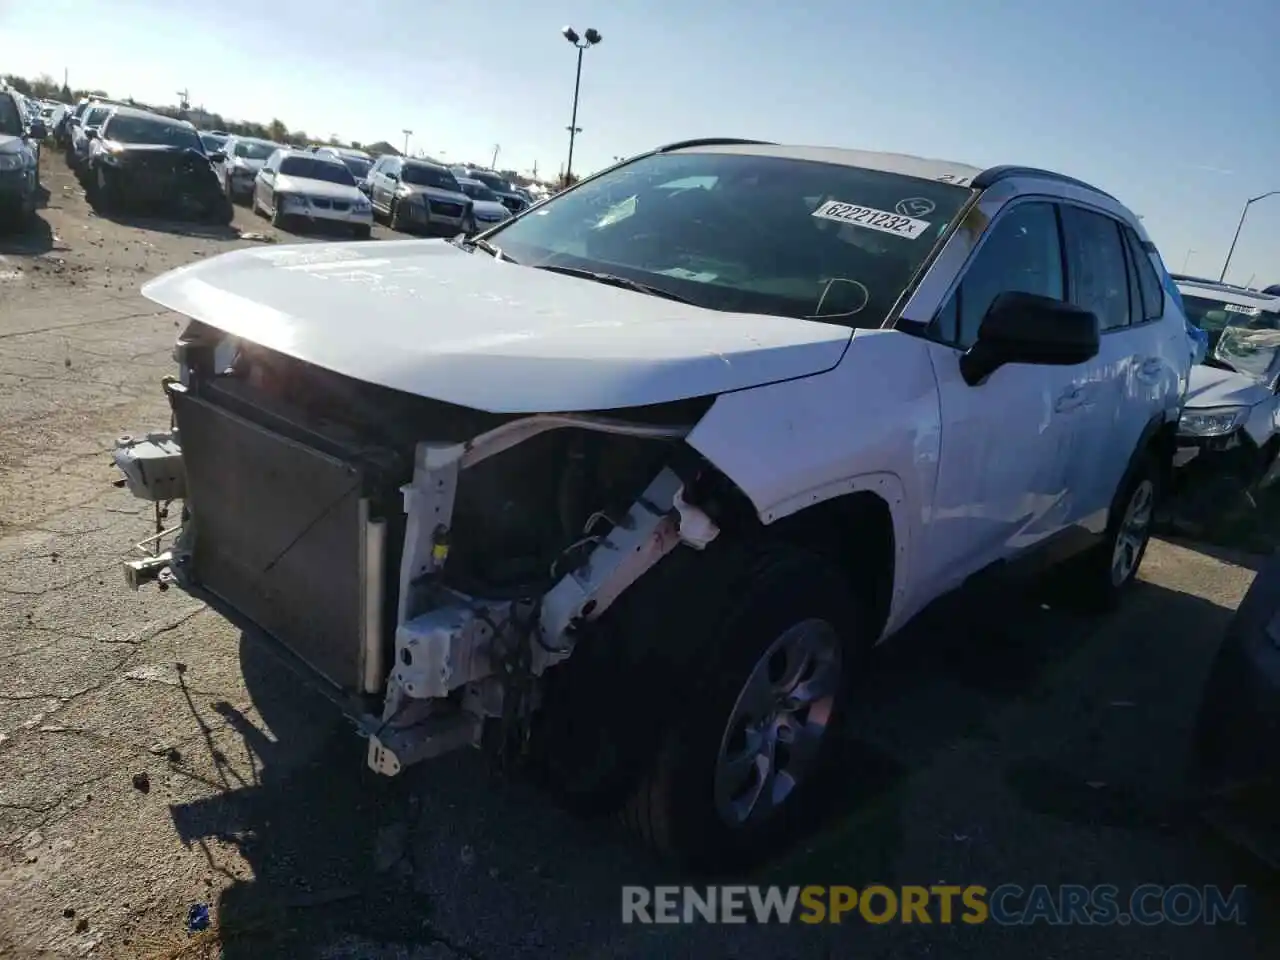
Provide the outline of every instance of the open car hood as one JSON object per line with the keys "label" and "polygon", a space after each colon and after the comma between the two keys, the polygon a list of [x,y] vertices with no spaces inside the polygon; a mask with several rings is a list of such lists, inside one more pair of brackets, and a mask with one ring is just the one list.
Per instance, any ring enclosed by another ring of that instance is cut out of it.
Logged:
{"label": "open car hood", "polygon": [[376,243],[328,243],[239,250],[182,267],[148,282],[141,291],[150,300],[233,335],[353,378],[426,397],[495,413],[561,412],[618,409],[715,394],[823,372],[837,365],[853,333],[847,327],[788,318],[718,312],[498,260],[482,252],[468,253],[445,241],[407,240]]}

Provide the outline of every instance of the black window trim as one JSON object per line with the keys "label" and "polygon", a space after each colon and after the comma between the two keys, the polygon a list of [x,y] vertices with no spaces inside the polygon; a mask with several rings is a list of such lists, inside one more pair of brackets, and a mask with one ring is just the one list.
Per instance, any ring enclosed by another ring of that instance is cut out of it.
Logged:
{"label": "black window trim", "polygon": [[[1129,224],[1109,211],[1072,198],[1062,198],[1060,203],[1069,204],[1109,220],[1118,228],[1120,242],[1125,254],[1127,281],[1131,283],[1137,280],[1137,266],[1129,259],[1133,256],[1126,234],[1133,233],[1133,238],[1145,251],[1154,252],[1156,248],[1149,242],[1143,243]],[[1152,318],[1145,317],[1146,309],[1139,282],[1138,288],[1139,302],[1144,304],[1144,319],[1135,323],[1131,315],[1128,325],[1106,329],[1100,328],[1100,334],[1104,336],[1108,334],[1126,331],[1160,321],[1163,317],[1163,308],[1160,316]],[[1159,284],[1163,296],[1163,283]]]}
{"label": "black window trim", "polygon": [[[960,309],[957,303],[954,327],[949,338],[934,333],[939,329],[941,316],[955,295],[987,243],[993,231],[1010,210],[1027,203],[1037,203],[1049,205],[1052,209],[1058,237],[1060,267],[1062,274],[1062,290],[1065,303],[1070,290],[1069,262],[1066,254],[1065,235],[1061,208],[1062,198],[1054,195],[1029,193],[1013,197],[1001,206],[947,289],[929,322],[919,326],[918,331],[899,327],[902,331],[963,353],[969,348],[959,345]],[[949,241],[954,234],[944,239]]]}
{"label": "black window trim", "polygon": [[1166,311],[1167,293],[1155,268],[1148,259],[1146,264],[1156,279],[1156,288],[1161,296],[1155,315],[1151,315],[1151,309],[1147,305],[1140,278],[1140,268],[1137,262],[1139,252],[1148,257],[1158,252],[1152,243],[1144,243],[1131,226],[1120,222],[1122,241],[1129,256],[1133,258],[1133,267],[1138,287],[1139,299],[1143,306],[1143,317],[1138,323],[1130,323],[1131,327],[1155,323],[1163,319]]}

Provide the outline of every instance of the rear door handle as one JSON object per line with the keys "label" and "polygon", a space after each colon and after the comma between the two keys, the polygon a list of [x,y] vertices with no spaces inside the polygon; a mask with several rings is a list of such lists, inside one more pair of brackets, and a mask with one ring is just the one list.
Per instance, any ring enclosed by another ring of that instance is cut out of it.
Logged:
{"label": "rear door handle", "polygon": [[1067,412],[1077,408],[1083,404],[1085,400],[1085,392],[1078,386],[1073,385],[1061,394],[1057,400],[1055,406],[1056,412]]}

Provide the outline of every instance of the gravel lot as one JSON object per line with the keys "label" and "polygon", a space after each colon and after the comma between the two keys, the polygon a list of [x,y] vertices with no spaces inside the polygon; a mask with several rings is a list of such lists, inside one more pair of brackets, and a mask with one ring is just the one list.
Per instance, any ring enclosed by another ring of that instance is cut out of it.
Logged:
{"label": "gravel lot", "polygon": [[[179,591],[129,593],[117,567],[129,544],[150,533],[148,508],[112,486],[111,440],[168,422],[160,390],[178,320],[138,297],[139,283],[172,266],[279,235],[242,209],[231,231],[150,222],[120,223],[94,216],[55,151],[46,151],[44,181],[51,195],[38,230],[0,238],[0,956],[172,957],[285,958],[661,958],[1100,957],[1280,957],[1274,880],[1183,814],[1185,754],[1198,692],[1220,632],[1253,576],[1247,558],[1233,562],[1167,543],[1153,544],[1141,582],[1121,612],[1104,620],[1075,619],[1030,601],[1011,600],[995,622],[961,607],[927,618],[885,651],[856,717],[846,785],[813,840],[759,875],[759,882],[930,884],[1138,883],[1250,884],[1257,899],[1246,926],[1023,928],[846,924],[836,927],[624,927],[619,920],[620,884],[675,882],[608,823],[575,822],[524,785],[496,782],[478,754],[462,753],[386,782],[363,770],[363,747],[325,703],[304,692],[267,649]],[[191,903],[209,904],[217,930],[190,938],[184,924]]]}

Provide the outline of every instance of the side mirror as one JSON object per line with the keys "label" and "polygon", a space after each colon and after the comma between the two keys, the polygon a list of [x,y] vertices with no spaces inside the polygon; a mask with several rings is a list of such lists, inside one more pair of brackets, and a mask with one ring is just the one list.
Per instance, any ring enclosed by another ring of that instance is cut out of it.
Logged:
{"label": "side mirror", "polygon": [[211,162],[218,163],[222,162],[226,160],[226,153],[220,150],[216,150],[208,154],[208,156]]}
{"label": "side mirror", "polygon": [[397,182],[400,180],[399,174],[394,172],[388,172],[384,175],[390,180]]}
{"label": "side mirror", "polygon": [[1094,312],[1059,300],[1023,292],[1004,292],[994,299],[980,325],[976,342],[960,357],[960,369],[965,382],[972,386],[980,384],[1001,366],[1011,363],[1063,366],[1074,366],[1088,361],[1098,354],[1100,347],[1100,323]]}
{"label": "side mirror", "polygon": [[86,139],[90,140],[94,140],[98,139],[98,130],[90,128],[85,131],[85,135]]}
{"label": "side mirror", "polygon": [[47,136],[48,132],[47,128],[43,120],[37,120],[30,123],[29,132],[30,137],[38,140],[42,140]]}

